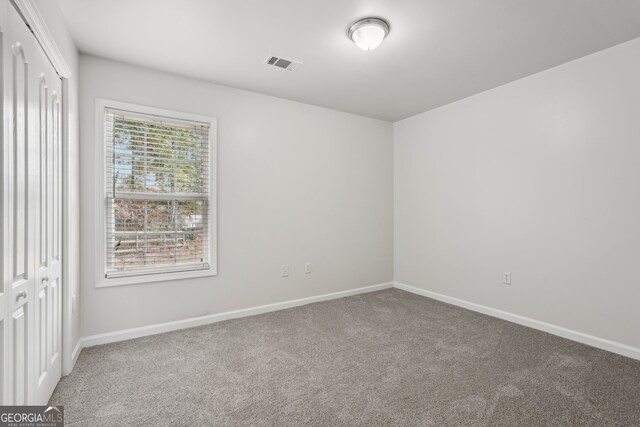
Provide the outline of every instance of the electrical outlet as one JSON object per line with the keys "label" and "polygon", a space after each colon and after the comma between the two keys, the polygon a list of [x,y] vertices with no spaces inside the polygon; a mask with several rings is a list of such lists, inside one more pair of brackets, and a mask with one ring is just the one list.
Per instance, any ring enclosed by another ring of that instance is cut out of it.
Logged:
{"label": "electrical outlet", "polygon": [[503,275],[503,281],[502,283],[506,285],[511,285],[511,273],[509,272],[504,272]]}
{"label": "electrical outlet", "polygon": [[281,265],[281,277],[288,277],[289,275],[289,266],[287,265]]}
{"label": "electrical outlet", "polygon": [[310,262],[307,262],[305,265],[305,274],[310,274],[312,271],[312,267]]}

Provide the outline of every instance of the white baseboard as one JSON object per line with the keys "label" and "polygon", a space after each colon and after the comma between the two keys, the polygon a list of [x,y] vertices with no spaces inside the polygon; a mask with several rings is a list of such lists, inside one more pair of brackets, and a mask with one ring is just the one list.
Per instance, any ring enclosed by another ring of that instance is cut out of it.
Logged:
{"label": "white baseboard", "polygon": [[222,321],[276,311],[322,301],[329,300],[386,289],[393,287],[416,294],[478,312],[549,333],[598,348],[635,359],[640,360],[640,349],[630,346],[579,332],[505,311],[478,304],[397,282],[391,282],[327,294],[254,307],[164,323],[83,337],[79,340],[72,353],[72,362],[74,366],[82,348],[111,343],[214,323]]}
{"label": "white baseboard", "polygon": [[316,302],[324,301],[391,288],[393,283],[389,282],[381,284],[321,295],[254,307],[181,320],[112,332],[83,337],[74,350],[74,363],[81,348],[117,342],[157,334],[204,325],[232,319],[250,316],[304,305]]}
{"label": "white baseboard", "polygon": [[71,359],[71,370],[72,370],[76,363],[80,353],[83,347],[83,340],[81,337],[76,344],[72,352]]}
{"label": "white baseboard", "polygon": [[406,291],[450,304],[495,317],[555,335],[601,349],[635,359],[640,360],[640,349],[635,347],[601,338],[530,318],[501,310],[459,299],[401,283],[395,282],[393,287]]}

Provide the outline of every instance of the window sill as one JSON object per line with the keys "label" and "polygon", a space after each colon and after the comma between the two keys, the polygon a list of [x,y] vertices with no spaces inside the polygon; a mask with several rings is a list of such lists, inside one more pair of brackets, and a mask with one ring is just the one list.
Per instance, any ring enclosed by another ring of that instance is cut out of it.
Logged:
{"label": "window sill", "polygon": [[217,276],[216,266],[208,269],[175,272],[143,275],[111,278],[100,277],[96,282],[95,288],[103,288],[107,287],[131,285],[147,283],[153,283],[171,281],[193,278],[212,276]]}

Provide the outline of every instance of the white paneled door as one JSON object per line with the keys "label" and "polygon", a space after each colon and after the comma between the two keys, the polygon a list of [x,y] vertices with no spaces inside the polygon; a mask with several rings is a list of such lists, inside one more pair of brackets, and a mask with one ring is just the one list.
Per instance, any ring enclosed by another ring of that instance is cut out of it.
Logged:
{"label": "white paneled door", "polygon": [[2,156],[0,164],[2,183],[2,237],[1,250],[2,284],[0,290],[0,350],[2,384],[0,400],[3,404],[46,404],[61,375],[61,155],[61,81],[33,35],[9,0],[1,0],[0,31],[2,55]]}

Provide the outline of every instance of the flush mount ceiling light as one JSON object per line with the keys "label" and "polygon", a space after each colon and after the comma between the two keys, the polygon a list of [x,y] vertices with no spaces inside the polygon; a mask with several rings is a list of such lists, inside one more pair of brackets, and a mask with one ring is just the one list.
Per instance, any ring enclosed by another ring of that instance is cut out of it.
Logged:
{"label": "flush mount ceiling light", "polygon": [[348,31],[349,38],[361,49],[365,51],[369,51],[378,47],[389,32],[390,30],[389,24],[383,19],[370,17],[359,20],[351,25]]}

